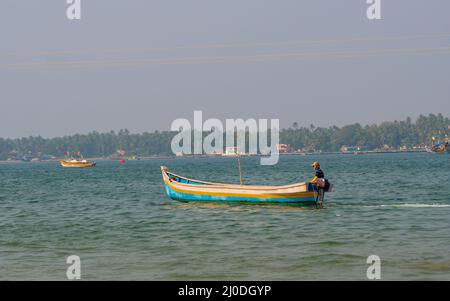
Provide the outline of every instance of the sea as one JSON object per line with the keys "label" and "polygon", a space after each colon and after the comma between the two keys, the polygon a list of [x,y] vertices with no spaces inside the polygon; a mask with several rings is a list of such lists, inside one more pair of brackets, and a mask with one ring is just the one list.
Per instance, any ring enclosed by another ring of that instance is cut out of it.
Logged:
{"label": "sea", "polygon": [[333,191],[325,195],[325,209],[287,205],[261,205],[237,203],[185,203],[167,199],[163,188],[160,166],[165,164],[172,172],[192,178],[217,182],[240,183],[236,158],[181,158],[128,161],[124,164],[114,161],[98,161],[96,168],[64,169],[56,162],[10,163],[0,164],[0,280],[66,280],[73,262],[67,260],[70,255],[78,256],[81,280],[368,280],[369,271],[373,272],[374,254],[381,280],[450,280],[450,156],[425,153],[397,153],[393,154],[357,154],[284,155],[275,166],[261,166],[259,157],[241,157],[244,184],[281,185],[306,181],[314,177],[311,161],[319,161],[326,176],[335,186]]}

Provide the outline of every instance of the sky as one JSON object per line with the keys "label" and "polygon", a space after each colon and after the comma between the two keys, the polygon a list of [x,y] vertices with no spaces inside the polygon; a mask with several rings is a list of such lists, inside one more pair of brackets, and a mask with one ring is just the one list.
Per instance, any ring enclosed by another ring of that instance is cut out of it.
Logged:
{"label": "sky", "polygon": [[328,126],[354,123],[369,124],[432,113],[450,114],[450,0],[381,0],[381,20],[369,20],[366,15],[368,5],[365,0],[215,0],[126,0],[81,0],[81,20],[68,20],[66,14],[68,5],[65,0],[1,0],[0,8],[0,137],[13,138],[34,135],[53,137],[93,131],[103,132],[125,128],[134,133],[169,129],[173,119],[186,118],[193,121],[193,110],[202,110],[204,118],[234,119],[241,118],[278,118],[282,127],[290,127],[295,121],[301,126]]}

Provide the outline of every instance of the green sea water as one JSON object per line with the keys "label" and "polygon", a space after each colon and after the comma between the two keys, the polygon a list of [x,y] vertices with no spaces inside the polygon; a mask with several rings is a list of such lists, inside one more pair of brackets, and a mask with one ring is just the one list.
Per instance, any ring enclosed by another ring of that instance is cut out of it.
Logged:
{"label": "green sea water", "polygon": [[241,158],[245,184],[281,185],[310,179],[313,174],[309,163],[319,159],[327,178],[336,184],[334,191],[326,195],[324,210],[283,205],[263,205],[182,203],[170,200],[164,194],[159,166],[166,165],[173,172],[193,178],[224,182],[239,182],[236,160],[232,158],[188,158],[140,161],[129,161],[123,164],[113,161],[100,161],[95,168],[75,169],[62,168],[56,163],[32,163],[0,164],[0,280],[66,280],[67,256],[78,255],[81,259],[81,279],[86,280],[366,280],[367,256],[374,254],[381,258],[381,279],[386,280],[450,280],[450,155],[420,154],[393,154],[282,156],[277,166],[261,166],[257,157]]}

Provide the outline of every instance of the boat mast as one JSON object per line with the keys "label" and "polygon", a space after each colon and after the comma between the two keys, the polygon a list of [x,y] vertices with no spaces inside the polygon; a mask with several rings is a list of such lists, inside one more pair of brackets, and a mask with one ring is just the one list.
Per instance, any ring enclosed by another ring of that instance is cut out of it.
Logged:
{"label": "boat mast", "polygon": [[239,172],[240,180],[240,185],[243,185],[243,178],[241,166],[240,161],[240,156],[241,155],[237,154],[237,159]]}

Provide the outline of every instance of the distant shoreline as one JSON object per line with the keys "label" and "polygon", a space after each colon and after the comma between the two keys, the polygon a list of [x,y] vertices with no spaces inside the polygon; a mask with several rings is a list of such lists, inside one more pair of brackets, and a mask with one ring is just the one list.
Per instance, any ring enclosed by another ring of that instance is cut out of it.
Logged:
{"label": "distant shoreline", "polygon": [[[426,150],[418,149],[420,150],[396,150],[374,151],[352,152],[325,152],[303,153],[280,153],[280,156],[306,156],[329,155],[362,155],[377,154],[400,153],[426,153]],[[231,157],[216,155],[188,155],[184,156],[149,156],[141,157],[138,159],[129,159],[123,158],[127,161],[142,161],[151,160],[172,159],[195,158],[229,158]],[[27,163],[52,163],[50,162],[60,163],[58,162],[64,158],[57,158],[59,159],[43,160],[33,161],[11,160],[0,160],[0,164]],[[96,157],[91,158],[85,158],[86,160],[93,161],[116,161],[121,160],[118,158],[114,159],[110,158]],[[243,155],[240,157],[247,157],[262,156],[258,154],[259,155]]]}
{"label": "distant shoreline", "polygon": [[[0,164],[15,163],[50,163],[52,162],[59,163],[59,161],[65,159],[63,158],[55,158],[57,159],[43,160],[32,161],[14,160],[0,160]],[[127,161],[140,161],[156,159],[165,159],[178,158],[174,156],[150,156],[148,157],[140,157],[140,159],[128,159],[124,158]],[[110,158],[96,157],[91,157],[93,158],[86,157],[85,160],[92,161],[117,161],[123,158],[121,158],[114,159]]]}

